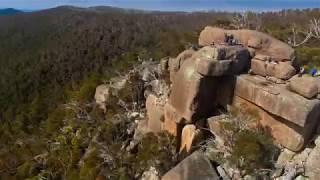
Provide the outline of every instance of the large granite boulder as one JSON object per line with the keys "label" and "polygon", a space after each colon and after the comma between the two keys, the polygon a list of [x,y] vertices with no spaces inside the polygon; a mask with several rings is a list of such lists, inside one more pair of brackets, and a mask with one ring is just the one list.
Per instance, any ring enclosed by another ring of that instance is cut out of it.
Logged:
{"label": "large granite boulder", "polygon": [[245,75],[241,75],[237,77],[235,89],[235,95],[236,95],[253,103],[260,107],[266,111],[276,116],[278,116],[292,123],[293,125],[306,128],[306,127],[310,127],[309,131],[313,131],[314,127],[319,123],[320,111],[320,101],[316,99],[309,100],[287,89],[285,85],[277,84],[271,82],[262,77],[257,76]]}
{"label": "large granite boulder", "polygon": [[196,151],[182,161],[175,167],[165,174],[162,178],[162,180],[219,180],[219,176],[218,176],[216,171],[212,166],[211,162],[200,152]]}
{"label": "large granite boulder", "polygon": [[246,46],[254,49],[256,54],[261,54],[270,56],[274,61],[292,60],[294,57],[294,49],[285,43],[270,36],[264,33],[252,30],[227,30],[219,28],[207,26],[200,34],[199,39],[199,45],[204,46],[210,45],[214,43],[215,44],[220,44],[224,43],[226,33],[227,34],[232,34],[236,40],[240,43]]}
{"label": "large granite boulder", "polygon": [[276,77],[276,78],[285,80],[289,79],[296,74],[296,71],[294,67],[292,66],[290,61],[280,62],[275,62],[265,61],[254,58],[253,58],[251,62],[251,69],[253,73],[254,74],[262,76],[267,76]]}
{"label": "large granite boulder", "polygon": [[190,58],[184,62],[182,66],[176,75],[172,84],[171,93],[169,98],[169,102],[175,109],[178,114],[183,117],[184,123],[190,123],[196,120],[206,116],[211,113],[214,109],[215,96],[214,92],[216,81],[214,77],[203,76],[197,72],[197,64],[199,60]]}
{"label": "large granite boulder", "polygon": [[[295,128],[291,127],[290,123],[287,123],[287,121],[279,117],[273,115],[267,112],[263,109],[256,105],[244,99],[237,96],[235,96],[233,102],[233,106],[238,108],[245,112],[251,113],[255,112],[253,116],[258,116],[256,124],[257,122],[262,127],[280,144],[290,150],[295,152],[299,151],[303,148],[306,141],[306,139],[304,136],[304,129],[302,128]],[[305,129],[306,132],[309,129]]]}
{"label": "large granite boulder", "polygon": [[310,99],[314,97],[318,94],[318,83],[315,77],[307,76],[298,77],[300,76],[296,76],[292,78],[291,77],[289,85],[290,89],[291,90],[305,97]]}

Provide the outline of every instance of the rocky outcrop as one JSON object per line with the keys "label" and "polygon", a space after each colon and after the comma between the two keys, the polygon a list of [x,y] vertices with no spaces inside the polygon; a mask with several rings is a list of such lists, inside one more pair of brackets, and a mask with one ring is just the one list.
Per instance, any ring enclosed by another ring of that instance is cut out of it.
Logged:
{"label": "rocky outcrop", "polygon": [[209,160],[201,153],[197,151],[196,151],[182,161],[175,167],[165,174],[161,179],[164,180],[214,180],[218,180],[219,178],[215,170],[212,166]]}
{"label": "rocky outcrop", "polygon": [[199,39],[199,45],[204,46],[210,45],[214,43],[215,44],[219,44],[224,43],[226,34],[230,34],[234,36],[235,40],[247,47],[253,48],[255,50],[255,54],[260,54],[270,56],[272,60],[276,61],[280,61],[291,60],[294,58],[294,49],[285,43],[270,36],[261,32],[250,30],[227,30],[219,28],[207,26],[200,34]]}
{"label": "rocky outcrop", "polygon": [[[303,76],[301,77],[295,76],[296,70],[293,65],[294,51],[290,46],[272,37],[260,32],[248,30],[226,30],[218,28],[206,27],[201,33],[198,44],[205,46],[198,50],[190,49],[184,51],[175,58],[163,58],[160,63],[151,62],[142,64],[142,68],[138,69],[140,77],[143,82],[143,89],[146,100],[145,108],[147,117],[138,123],[128,149],[129,153],[136,147],[143,134],[150,132],[156,133],[166,131],[176,137],[177,143],[176,149],[179,154],[187,155],[203,144],[199,144],[200,140],[208,137],[213,138],[214,146],[210,151],[219,157],[212,158],[212,154],[208,157],[212,160],[219,162],[221,158],[231,157],[235,134],[239,136],[250,131],[260,134],[261,127],[269,133],[280,147],[284,147],[293,154],[302,150],[319,127],[320,109],[320,100],[316,98],[320,91],[319,81],[312,77]],[[163,180],[219,179],[215,170],[210,162],[200,151],[196,151],[181,162],[162,177]],[[302,161],[306,163],[306,174],[310,177],[316,177],[315,174],[319,173],[319,150],[318,145],[312,150],[307,148],[298,155],[289,155],[292,161]],[[246,174],[239,168],[227,163],[220,163],[220,169],[223,165],[224,170],[218,170],[221,176],[239,179]],[[98,105],[104,108],[113,84],[97,86],[95,99]],[[285,178],[295,177],[301,173],[300,163],[298,168],[291,172],[292,165],[280,165],[286,172],[278,175]],[[146,177],[158,178],[158,172],[151,170],[144,173]],[[225,35],[234,35],[234,41],[225,43]],[[232,114],[232,107],[242,111],[238,115]],[[259,138],[259,143],[252,142],[253,148],[261,142]],[[282,159],[289,158],[282,152]],[[253,117],[254,121],[249,121],[247,116]],[[168,77],[166,73],[170,74],[170,82]],[[244,135],[253,137],[250,133]],[[273,144],[270,148],[276,148]],[[252,176],[244,176],[248,179]],[[205,144],[210,142],[206,139]],[[205,148],[210,147],[206,144]]]}

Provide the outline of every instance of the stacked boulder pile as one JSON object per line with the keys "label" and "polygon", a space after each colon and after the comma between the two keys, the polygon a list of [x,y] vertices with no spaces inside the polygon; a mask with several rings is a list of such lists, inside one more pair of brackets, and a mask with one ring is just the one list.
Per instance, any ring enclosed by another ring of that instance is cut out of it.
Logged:
{"label": "stacked boulder pile", "polygon": [[[294,48],[266,34],[251,30],[228,30],[212,27],[206,27],[199,36],[199,44],[201,48],[185,50],[175,58],[166,58],[161,61],[161,69],[170,75],[169,84],[164,94],[151,92],[146,95],[146,118],[145,127],[148,132],[156,132],[167,131],[176,137],[179,145],[177,151],[191,154],[161,178],[166,180],[217,179],[224,177],[223,179],[230,179],[228,174],[218,169],[214,170],[212,166],[202,154],[196,151],[197,146],[204,138],[204,130],[208,130],[216,136],[220,136],[220,125],[221,109],[228,111],[231,106],[251,112],[256,112],[258,119],[257,124],[267,130],[278,145],[293,153],[301,152],[314,139],[320,120],[320,102],[319,98],[320,88],[318,81],[315,77],[297,74],[298,70],[295,66]],[[320,173],[319,168],[316,167],[309,171],[310,179],[315,179],[311,175]],[[226,43],[226,35],[232,35],[234,41]],[[313,165],[320,162],[319,158],[310,160]]]}

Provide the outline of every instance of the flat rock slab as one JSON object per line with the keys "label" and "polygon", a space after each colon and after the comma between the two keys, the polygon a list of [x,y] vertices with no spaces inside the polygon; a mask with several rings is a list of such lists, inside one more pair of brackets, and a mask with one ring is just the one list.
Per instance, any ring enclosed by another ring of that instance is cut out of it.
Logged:
{"label": "flat rock slab", "polygon": [[[314,127],[318,124],[319,120],[320,112],[320,101],[316,99],[309,100],[287,89],[285,85],[277,84],[268,81],[264,78],[259,76],[245,75],[241,75],[236,78],[235,95],[236,95],[255,104],[271,114],[278,116],[298,126],[303,127]],[[309,130],[312,131],[312,129]]]}
{"label": "flat rock slab", "polygon": [[217,175],[216,171],[212,166],[209,160],[201,153],[197,151],[196,151],[182,161],[175,167],[165,174],[162,178],[162,180],[219,180],[219,176]]}

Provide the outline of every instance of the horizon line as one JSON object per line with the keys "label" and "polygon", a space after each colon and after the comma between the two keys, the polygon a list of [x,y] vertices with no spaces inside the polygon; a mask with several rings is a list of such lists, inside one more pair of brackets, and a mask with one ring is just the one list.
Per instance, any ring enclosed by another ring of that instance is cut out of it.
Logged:
{"label": "horizon line", "polygon": [[53,9],[61,7],[70,7],[82,9],[87,9],[99,7],[105,7],[116,8],[126,10],[146,11],[147,12],[183,12],[187,13],[204,12],[208,13],[211,12],[231,12],[229,13],[236,12],[240,13],[247,12],[254,12],[258,13],[271,12],[280,12],[286,10],[309,10],[307,9],[315,10],[320,9],[320,7],[313,7],[293,8],[284,8],[264,9],[249,10],[248,8],[247,10],[241,9],[243,10],[235,9],[208,9],[204,9],[184,10],[165,10],[161,9],[143,8],[133,8],[116,6],[104,5],[85,6],[73,5],[66,4],[64,5],[58,5],[53,7],[34,9],[23,8],[5,7],[0,7],[0,9],[13,9],[25,12],[33,12],[46,10]]}

